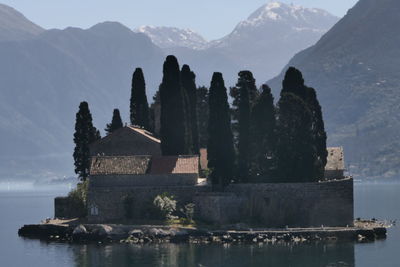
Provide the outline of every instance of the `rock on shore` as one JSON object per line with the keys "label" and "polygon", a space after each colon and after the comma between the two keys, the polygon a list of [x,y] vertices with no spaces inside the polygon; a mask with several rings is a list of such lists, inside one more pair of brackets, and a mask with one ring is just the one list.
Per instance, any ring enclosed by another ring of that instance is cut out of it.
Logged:
{"label": "rock on shore", "polygon": [[386,227],[373,227],[369,228],[357,227],[333,228],[280,229],[250,230],[222,230],[214,231],[203,229],[163,226],[148,226],[144,225],[140,226],[104,224],[85,224],[73,225],[39,224],[37,225],[26,225],[19,230],[18,234],[23,237],[72,242],[114,242],[139,244],[144,243],[160,243],[169,242],[180,243],[184,242],[199,243],[261,243],[294,242],[331,241],[343,240],[361,242],[369,242],[386,237]]}

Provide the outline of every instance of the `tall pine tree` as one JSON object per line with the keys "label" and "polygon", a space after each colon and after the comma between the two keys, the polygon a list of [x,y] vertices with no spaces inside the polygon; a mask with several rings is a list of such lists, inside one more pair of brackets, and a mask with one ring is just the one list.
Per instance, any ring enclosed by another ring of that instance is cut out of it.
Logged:
{"label": "tall pine tree", "polygon": [[79,110],[76,115],[74,139],[75,146],[73,155],[75,168],[75,172],[79,177],[81,181],[85,181],[89,175],[90,161],[90,154],[89,145],[93,142],[101,138],[99,132],[93,125],[92,120],[92,116],[90,112],[89,107],[87,102],[81,102],[79,106]]}
{"label": "tall pine tree", "polygon": [[328,154],[327,147],[327,134],[325,130],[324,122],[323,120],[322,109],[317,98],[315,89],[307,87],[306,94],[306,102],[312,114],[312,133],[316,148],[317,156],[316,174],[317,178],[322,179],[324,176],[324,172],[327,161]]}
{"label": "tall pine tree", "polygon": [[221,73],[217,72],[213,74],[209,94],[209,112],[208,135],[209,136],[208,143],[208,167],[211,171],[210,176],[214,189],[219,188],[221,189],[230,183],[233,175],[234,164],[235,154],[234,156],[233,137],[231,127],[231,122],[226,86],[225,88],[223,77]]}
{"label": "tall pine tree", "polygon": [[319,178],[319,179],[323,178],[324,172],[325,167],[327,162],[327,156],[328,154],[326,145],[327,141],[327,133],[326,135],[324,124],[321,107],[317,98],[315,89],[306,86],[301,72],[297,69],[291,66],[287,71],[283,83],[283,88],[281,94],[288,93],[292,93],[296,95],[302,99],[306,104],[310,111],[312,115],[312,122],[311,126],[314,143],[317,155],[317,159],[315,165],[314,171],[316,172],[315,176]]}
{"label": "tall pine tree", "polygon": [[238,73],[239,78],[236,87],[231,88],[231,94],[234,98],[233,103],[233,117],[235,124],[237,142],[236,142],[238,154],[237,171],[237,180],[244,183],[249,181],[249,170],[250,142],[250,117],[251,109],[258,95],[258,91],[252,73],[249,71],[242,71]]}
{"label": "tall pine tree", "polygon": [[189,65],[183,65],[181,72],[181,82],[184,89],[188,98],[188,105],[186,109],[186,114],[188,114],[187,119],[187,123],[190,128],[192,147],[191,152],[195,154],[199,154],[199,136],[198,129],[197,106],[197,98],[196,91],[195,74],[190,69]]}
{"label": "tall pine tree", "polygon": [[111,123],[107,124],[105,130],[107,134],[108,135],[115,131],[115,130],[119,129],[123,127],[123,123],[120,114],[119,109],[114,109],[113,111],[113,115]]}
{"label": "tall pine tree", "polygon": [[165,155],[182,155],[187,153],[188,143],[187,128],[185,118],[185,104],[184,93],[181,85],[179,64],[175,56],[170,55],[166,59],[163,66],[163,78],[159,89],[160,93],[161,110],[160,123],[161,146],[162,154]]}
{"label": "tall pine tree", "polygon": [[131,95],[130,104],[130,116],[131,124],[134,125],[145,128],[145,129],[149,130],[149,107],[146,94],[146,87],[143,72],[141,68],[136,68],[133,74],[132,79]]}
{"label": "tall pine tree", "polygon": [[159,90],[157,90],[157,91],[153,97],[153,102],[150,106],[150,131],[154,133],[154,135],[158,137],[160,134],[160,127],[161,107],[161,103]]}
{"label": "tall pine tree", "polygon": [[207,88],[203,86],[198,88],[196,93],[197,95],[197,111],[198,121],[199,143],[199,147],[201,148],[205,148],[207,147],[208,137],[208,131],[209,109],[209,97],[208,88]]}
{"label": "tall pine tree", "polygon": [[267,85],[263,85],[261,89],[261,94],[257,99],[252,109],[251,116],[251,151],[252,151],[250,164],[251,176],[260,179],[265,182],[271,182],[275,175],[276,153],[276,115],[274,103],[274,99],[272,95],[271,90]]}
{"label": "tall pine tree", "polygon": [[317,158],[314,142],[311,129],[312,121],[312,114],[304,101],[299,97],[292,93],[283,93],[278,103],[278,127],[277,160],[278,174],[280,178],[280,182],[313,182],[317,180],[315,172],[315,165]]}

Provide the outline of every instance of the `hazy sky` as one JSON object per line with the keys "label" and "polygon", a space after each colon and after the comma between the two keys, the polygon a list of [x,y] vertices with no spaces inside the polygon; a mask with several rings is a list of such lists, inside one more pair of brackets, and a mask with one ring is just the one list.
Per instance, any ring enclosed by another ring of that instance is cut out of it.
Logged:
{"label": "hazy sky", "polygon": [[[45,28],[64,28],[68,26],[87,28],[99,22],[108,21],[118,21],[133,29],[141,25],[172,26],[183,28],[190,28],[198,32],[208,39],[214,39],[219,38],[229,33],[239,21],[245,19],[258,8],[269,1],[265,0],[0,0],[0,2],[14,7],[31,20]],[[343,16],[358,0],[281,0],[281,2],[291,3],[308,7],[316,7],[325,9],[338,16]]]}

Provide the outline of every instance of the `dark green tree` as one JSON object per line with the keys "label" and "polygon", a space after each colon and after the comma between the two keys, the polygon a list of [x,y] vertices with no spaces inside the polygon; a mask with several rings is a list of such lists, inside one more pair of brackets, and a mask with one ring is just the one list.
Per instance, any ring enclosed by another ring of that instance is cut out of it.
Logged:
{"label": "dark green tree", "polygon": [[192,147],[191,152],[195,154],[199,154],[199,137],[198,128],[197,107],[197,103],[196,86],[195,79],[196,75],[191,70],[188,65],[183,65],[181,72],[181,82],[187,96],[188,100],[188,104],[186,108],[186,114],[188,114],[187,119],[188,119],[187,123],[190,128]]}
{"label": "dark green tree", "polygon": [[153,97],[153,102],[150,106],[150,129],[149,129],[155,136],[159,136],[160,134],[160,123],[161,107],[161,103],[159,90],[157,90],[157,91]]}
{"label": "dark green tree", "polygon": [[89,145],[93,142],[101,138],[98,130],[93,126],[92,117],[90,112],[89,107],[87,102],[81,102],[79,106],[79,110],[76,115],[74,139],[75,146],[73,155],[75,168],[75,172],[79,177],[81,181],[85,181],[89,175],[90,163],[90,154]]}
{"label": "dark green tree", "polygon": [[161,148],[163,155],[182,155],[187,153],[188,143],[188,139],[186,122],[184,93],[181,85],[179,64],[175,56],[170,55],[166,59],[163,66],[163,78],[159,89],[160,93],[161,110],[160,123]]}
{"label": "dark green tree", "polygon": [[231,88],[231,96],[234,98],[233,103],[232,114],[234,122],[234,126],[236,139],[236,144],[238,153],[238,157],[236,179],[241,182],[245,183],[249,181],[249,170],[250,142],[250,115],[252,106],[253,106],[258,95],[258,91],[252,73],[249,71],[241,71],[238,75],[238,81],[235,87]]}
{"label": "dark green tree", "polygon": [[260,179],[265,182],[271,182],[275,175],[276,159],[276,143],[277,139],[276,134],[276,115],[273,96],[270,87],[267,85],[262,85],[261,89],[261,93],[257,99],[252,109],[251,116],[251,150],[251,159],[250,164],[251,176]]}
{"label": "dark green tree", "polygon": [[203,86],[197,89],[197,111],[198,121],[199,143],[199,147],[201,148],[205,148],[207,147],[208,137],[208,131],[209,109],[209,97],[208,88],[207,88]]}
{"label": "dark green tree", "polygon": [[247,93],[251,108],[255,102],[256,98],[258,97],[259,93],[256,86],[256,82],[251,72],[249,71],[242,71],[238,73],[238,81],[235,87],[230,87],[230,96],[233,98],[231,111],[232,119],[232,128],[234,136],[234,141],[236,146],[238,146],[239,138],[239,120],[240,114],[239,109],[240,111],[241,95],[241,88],[247,88]]}
{"label": "dark green tree", "polygon": [[209,136],[208,143],[208,168],[211,170],[210,177],[214,189],[221,189],[230,183],[233,175],[235,157],[233,143],[233,137],[231,127],[231,121],[228,101],[227,98],[227,90],[224,84],[223,75],[217,72],[213,74],[209,94],[209,111],[208,136]]}
{"label": "dark green tree", "polygon": [[115,131],[115,130],[119,129],[123,127],[123,123],[121,118],[120,113],[118,109],[114,109],[113,111],[113,115],[111,123],[107,124],[105,130],[107,134],[108,135]]}
{"label": "dark green tree", "polygon": [[315,169],[316,177],[323,178],[324,174],[324,170],[327,162],[327,156],[328,154],[326,145],[327,141],[327,135],[325,130],[321,107],[317,98],[315,89],[306,86],[303,77],[302,73],[297,69],[291,66],[287,71],[283,83],[283,88],[281,94],[288,93],[292,93],[300,97],[306,104],[312,114],[312,125],[311,123],[312,134],[317,153],[317,161]]}
{"label": "dark green tree", "polygon": [[139,126],[148,130],[149,130],[149,107],[146,94],[146,87],[143,72],[141,68],[136,68],[133,74],[132,79],[131,95],[130,104],[130,116],[131,124],[134,125]]}
{"label": "dark green tree", "polygon": [[327,161],[328,154],[327,147],[327,134],[325,130],[324,122],[322,113],[322,109],[317,98],[316,92],[314,88],[306,87],[306,102],[311,112],[312,116],[312,132],[314,143],[316,147],[317,157],[316,176],[320,179],[324,177],[324,172]]}
{"label": "dark green tree", "polygon": [[282,87],[281,96],[285,93],[292,93],[298,96],[302,99],[305,100],[306,96],[306,88],[304,84],[304,80],[301,72],[297,69],[293,67],[289,67],[285,74],[285,75],[284,79],[282,83]]}
{"label": "dark green tree", "polygon": [[292,93],[283,93],[278,103],[278,121],[277,134],[278,138],[277,147],[277,161],[278,175],[280,178],[279,182],[313,182],[317,180],[315,170],[317,158],[316,151],[311,129],[312,121],[312,116],[311,112],[304,101],[299,97]]}

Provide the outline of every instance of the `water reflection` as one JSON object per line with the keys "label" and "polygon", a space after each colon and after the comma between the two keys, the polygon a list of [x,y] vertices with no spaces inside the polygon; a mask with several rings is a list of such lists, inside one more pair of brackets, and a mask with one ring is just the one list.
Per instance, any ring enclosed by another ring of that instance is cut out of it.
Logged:
{"label": "water reflection", "polygon": [[75,262],[75,266],[79,267],[94,266],[206,266],[308,266],[355,266],[354,243],[315,243],[313,244],[269,245],[206,245],[184,244],[180,245],[174,244],[146,245],[142,246],[138,245],[127,245],[123,244],[113,245],[96,245],[96,244],[77,246],[73,246],[73,251]]}

